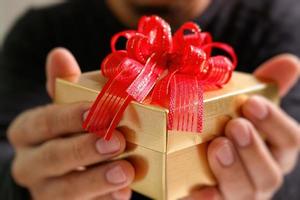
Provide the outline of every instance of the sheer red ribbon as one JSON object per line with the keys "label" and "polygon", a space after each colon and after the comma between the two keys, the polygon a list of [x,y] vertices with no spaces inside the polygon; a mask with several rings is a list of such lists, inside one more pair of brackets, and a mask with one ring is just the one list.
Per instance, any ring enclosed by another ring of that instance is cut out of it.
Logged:
{"label": "sheer red ribbon", "polygon": [[[220,88],[230,80],[233,71],[237,64],[237,58],[233,49],[228,45],[223,43],[213,42],[210,34],[202,31],[195,23],[187,22],[172,37],[170,25],[162,19],[156,16],[142,17],[139,23],[137,31],[133,30],[121,32],[112,37],[111,44],[112,53],[105,58],[101,67],[103,75],[109,79],[94,103],[83,125],[85,129],[102,137],[109,141],[113,131],[121,119],[122,115],[126,108],[132,100],[142,103],[146,100],[152,104],[159,105],[169,109],[168,120],[168,129],[173,130],[189,132],[201,132],[203,124],[203,92],[211,89]],[[127,39],[126,50],[116,50],[115,45],[120,37],[124,37]],[[211,56],[212,48],[217,48],[226,52],[232,59],[221,55]]]}

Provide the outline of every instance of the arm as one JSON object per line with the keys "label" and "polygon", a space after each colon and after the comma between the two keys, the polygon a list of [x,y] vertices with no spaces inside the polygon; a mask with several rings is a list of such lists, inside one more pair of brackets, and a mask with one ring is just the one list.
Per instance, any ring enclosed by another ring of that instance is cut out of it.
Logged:
{"label": "arm", "polygon": [[[264,199],[271,199],[276,192],[280,189],[274,199],[298,199],[300,194],[297,191],[299,180],[299,167],[294,168],[297,163],[299,151],[300,138],[299,119],[300,110],[299,81],[283,100],[283,110],[276,107],[266,100],[260,97],[250,98],[243,106],[243,118],[232,120],[227,126],[224,137],[217,138],[209,146],[208,153],[208,157],[211,168],[217,179],[219,187],[203,188],[191,194],[192,199]],[[298,56],[300,55],[300,43],[298,23],[300,18],[298,13],[293,9],[299,7],[299,3],[295,1],[290,5],[291,0],[286,2],[280,1],[272,1],[274,7],[269,11],[273,14],[267,15],[268,10],[264,10],[264,15],[260,16],[262,21],[270,16],[272,20],[263,27],[269,30],[261,30],[264,34],[261,39],[259,49],[246,50],[249,60],[243,60],[244,63],[251,66],[257,66],[268,59],[270,61],[263,64],[255,73],[257,76],[269,78],[279,83],[282,95],[296,82],[299,77],[299,60],[293,56],[273,57],[285,53],[289,53]],[[267,146],[261,139],[259,135],[260,130],[266,135]],[[283,177],[291,172],[293,173],[287,177],[282,188]],[[292,115],[296,120],[292,119],[288,114]],[[242,46],[244,41],[239,41]],[[291,67],[295,69],[290,71]],[[286,9],[286,4],[289,9]]]}
{"label": "arm", "polygon": [[[295,0],[288,0],[284,1],[278,0],[273,1],[269,1],[271,5],[269,11],[265,11],[268,19],[269,17],[269,25],[263,40],[264,44],[260,48],[258,52],[258,57],[255,64],[257,66],[269,59],[280,54],[289,53],[300,57],[300,29],[298,25],[300,18],[300,12],[299,14],[300,5],[299,1]],[[300,100],[300,82],[299,80],[290,91],[286,94],[282,100],[281,105],[283,109],[291,116],[299,122],[300,120],[300,108],[299,104]],[[281,67],[282,68],[286,67],[283,64]]]}
{"label": "arm", "polygon": [[[68,105],[43,105],[36,108],[31,108],[49,101],[45,91],[44,61],[47,60],[47,87],[50,97],[54,92],[55,77],[80,75],[80,69],[73,55],[67,50],[60,48],[54,50],[46,57],[48,50],[55,43],[50,41],[52,37],[48,35],[47,27],[43,27],[45,23],[39,13],[29,13],[19,21],[6,40],[2,54],[1,65],[1,78],[3,82],[1,89],[1,95],[5,96],[5,101],[1,106],[1,122],[5,127],[2,137],[6,141],[6,134],[14,148],[15,154],[14,158],[9,157],[0,165],[2,178],[0,189],[0,196],[5,199],[24,199],[30,196],[35,199],[51,199],[55,198],[72,199],[113,199],[113,197],[129,199],[131,194],[130,185],[134,177],[134,170],[131,164],[124,160],[108,161],[125,151],[125,137],[117,131],[114,138],[108,142],[98,138],[93,134],[83,134],[82,121],[85,113],[89,107],[89,103],[83,103]],[[85,170],[77,170],[83,166]]]}
{"label": "arm", "polygon": [[29,196],[27,191],[15,183],[11,176],[11,161],[13,157],[13,150],[7,141],[6,132],[9,124],[17,114],[24,110],[37,105],[49,102],[49,99],[44,89],[44,81],[45,79],[43,70],[44,62],[43,60],[46,55],[47,49],[40,46],[39,40],[42,40],[42,36],[41,31],[43,27],[36,26],[35,24],[43,24],[38,21],[39,19],[36,15],[35,11],[29,11],[21,18],[17,22],[7,36],[2,47],[0,54],[0,93],[1,97],[0,110],[0,147],[1,151],[0,162],[0,173],[2,178],[0,185],[0,197],[7,199],[25,199]]}

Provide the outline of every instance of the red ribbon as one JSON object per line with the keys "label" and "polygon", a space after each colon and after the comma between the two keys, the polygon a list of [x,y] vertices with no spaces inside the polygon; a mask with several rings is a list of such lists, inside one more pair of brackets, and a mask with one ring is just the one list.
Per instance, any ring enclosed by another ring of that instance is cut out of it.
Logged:
{"label": "red ribbon", "polygon": [[[147,97],[147,102],[165,107],[169,109],[168,120],[168,129],[189,132],[201,132],[203,124],[203,92],[211,89],[220,88],[230,80],[233,71],[237,64],[237,58],[233,49],[228,45],[223,43],[213,42],[210,34],[206,32],[202,32],[197,24],[191,22],[185,23],[172,37],[170,25],[162,19],[156,16],[142,17],[139,23],[137,31],[133,30],[121,32],[112,37],[111,44],[112,53],[107,56],[102,63],[101,67],[103,75],[109,79],[94,103],[83,125],[86,130],[97,134],[107,140],[111,138],[113,130],[115,129],[121,119],[122,115],[126,108],[133,99],[142,104]],[[126,50],[116,50],[115,45],[120,37],[124,37],[127,39]],[[226,52],[231,58],[231,60],[224,56],[211,56],[212,48],[217,48]]]}

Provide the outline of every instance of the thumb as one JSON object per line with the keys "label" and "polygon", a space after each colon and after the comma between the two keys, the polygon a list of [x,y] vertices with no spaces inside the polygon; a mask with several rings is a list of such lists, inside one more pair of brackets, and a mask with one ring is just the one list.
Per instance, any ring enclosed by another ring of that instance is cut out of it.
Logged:
{"label": "thumb", "polygon": [[280,55],[275,57],[262,64],[254,73],[254,75],[258,78],[259,78],[276,82],[279,88],[279,92],[280,96],[282,96],[286,95],[291,88],[295,85],[299,78],[300,72],[300,63],[299,58],[291,54],[282,54]]}
{"label": "thumb", "polygon": [[68,78],[69,81],[75,82],[79,77],[81,73],[80,67],[71,52],[66,49],[62,48],[55,48],[48,54],[46,64],[46,74],[47,80],[46,87],[49,95],[53,98],[55,93],[55,82],[56,78]]}

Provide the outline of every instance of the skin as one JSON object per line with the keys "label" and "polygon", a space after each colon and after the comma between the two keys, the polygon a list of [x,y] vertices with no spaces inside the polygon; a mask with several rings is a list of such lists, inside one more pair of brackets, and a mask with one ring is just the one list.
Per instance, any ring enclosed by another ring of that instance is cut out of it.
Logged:
{"label": "skin", "polygon": [[[125,139],[121,132],[116,131],[111,142],[106,142],[96,137],[92,134],[84,134],[81,125],[84,117],[90,106],[89,102],[67,105],[48,105],[29,110],[19,115],[10,126],[8,130],[8,136],[17,153],[13,162],[12,175],[17,183],[29,189],[33,199],[117,199],[130,199],[131,193],[129,186],[134,178],[134,168],[130,163],[124,160],[116,161],[107,161],[122,153],[125,148]],[[281,185],[285,174],[289,173],[294,167],[298,158],[300,142],[300,125],[283,111],[262,97],[255,96],[248,99],[242,106],[243,118],[233,119],[227,124],[224,136],[214,139],[208,147],[208,158],[210,166],[218,182],[217,187],[201,188],[194,191],[184,199],[223,199],[227,200],[250,199],[266,200],[271,198]],[[253,75],[258,77],[272,80],[278,83],[281,96],[287,93],[298,79],[300,68],[299,59],[292,55],[284,54],[273,58],[260,66]],[[75,81],[81,74],[80,68],[72,54],[65,49],[58,48],[49,53],[46,66],[47,78],[47,88],[49,95],[53,98],[54,90],[54,80],[58,77],[70,77],[70,81]],[[164,6],[173,5],[173,2],[183,2],[183,0],[174,1],[168,0],[158,1],[127,0],[135,5],[152,6]],[[263,132],[266,136],[267,146],[257,132]],[[196,0],[190,2],[201,2]],[[113,169],[112,173],[108,172]]]}
{"label": "skin", "polygon": [[156,14],[164,18],[170,24],[173,29],[177,28],[185,22],[192,19],[196,17],[206,9],[210,5],[211,0],[153,0],[106,0],[107,4],[115,15],[121,22],[129,27],[135,27],[137,24],[141,16],[145,15],[149,15]]}
{"label": "skin", "polygon": [[[69,105],[48,105],[29,110],[19,115],[11,125],[8,131],[9,139],[16,151],[16,156],[13,163],[12,174],[17,183],[29,189],[33,199],[100,199],[129,199],[131,195],[131,191],[128,186],[134,180],[134,168],[130,163],[124,160],[107,162],[108,160],[122,153],[125,148],[125,140],[121,132],[115,131],[113,139],[109,143],[98,138],[93,134],[85,134],[81,126],[87,111],[91,103],[78,103]],[[53,97],[54,89],[54,82],[56,77],[71,76],[74,82],[81,72],[73,56],[67,50],[61,49],[55,49],[49,54],[46,67],[48,81],[47,82],[47,88],[50,96]]]}

